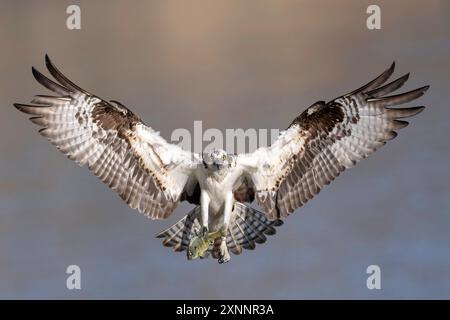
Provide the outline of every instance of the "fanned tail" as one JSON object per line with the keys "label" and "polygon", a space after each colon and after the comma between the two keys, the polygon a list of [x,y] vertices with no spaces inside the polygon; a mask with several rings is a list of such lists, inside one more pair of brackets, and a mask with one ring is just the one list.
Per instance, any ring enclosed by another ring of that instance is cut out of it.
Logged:
{"label": "fanned tail", "polygon": [[157,238],[164,238],[162,245],[169,247],[173,247],[174,251],[180,252],[186,250],[189,244],[190,240],[200,229],[201,225],[199,220],[200,218],[200,206],[196,206],[196,207],[180,220],[172,226],[156,235]]}
{"label": "fanned tail", "polygon": [[[253,250],[259,244],[266,242],[267,236],[276,234],[275,228],[283,224],[283,220],[270,220],[261,212],[251,207],[236,201],[234,205],[233,213],[234,219],[232,220],[228,229],[226,241],[228,249],[233,253],[237,255],[241,254],[244,249]],[[175,251],[180,252],[186,250],[189,245],[190,240],[201,230],[201,225],[200,206],[197,206],[179,221],[167,229],[159,233],[156,238],[164,238],[162,245],[172,247]],[[211,253],[214,258],[218,258],[219,248],[221,241],[219,237],[209,248],[206,257]]]}
{"label": "fanned tail", "polygon": [[[270,220],[261,212],[245,204],[236,201],[234,205],[234,220],[232,221],[228,230],[227,239],[227,246],[230,251],[235,254],[238,255],[242,253],[243,249],[247,249],[251,250],[255,249],[257,243],[261,244],[267,241],[267,236],[276,234],[276,230],[275,227],[281,226],[284,222],[281,220]],[[217,257],[220,239],[217,239],[214,245],[213,256]]]}

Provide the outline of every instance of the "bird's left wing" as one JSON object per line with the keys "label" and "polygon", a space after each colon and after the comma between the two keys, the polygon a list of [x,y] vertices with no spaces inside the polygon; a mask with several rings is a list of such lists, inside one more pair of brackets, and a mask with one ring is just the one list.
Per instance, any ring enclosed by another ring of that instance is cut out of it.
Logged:
{"label": "bird's left wing", "polygon": [[71,159],[81,166],[86,165],[98,177],[111,188],[131,207],[154,219],[166,218],[174,209],[180,200],[189,199],[196,184],[193,172],[201,162],[199,156],[183,150],[179,147],[169,143],[150,127],[146,126],[140,119],[127,108],[118,102],[104,100],[84,90],[73,83],[58,70],[46,55],[46,66],[57,82],[52,81],[33,68],[33,75],[40,84],[54,92],[54,96],[36,95],[30,104],[15,104],[16,109],[34,116],[29,119],[34,123],[42,127],[39,132]]}
{"label": "bird's left wing", "polygon": [[396,136],[395,130],[403,128],[409,123],[400,119],[410,117],[422,111],[424,107],[391,108],[395,106],[409,102],[421,96],[428,88],[427,86],[408,92],[396,95],[386,96],[403,85],[408,78],[408,74],[383,86],[394,70],[394,63],[392,66],[375,79],[357,90],[326,103],[322,101],[315,103],[294,120],[287,130],[283,132],[270,148],[259,148],[254,153],[238,155],[237,163],[242,169],[247,180],[251,181],[252,188],[248,188],[249,192],[254,193],[256,201],[270,219],[285,217],[304,204],[320,191],[322,187],[328,184],[344,170],[353,166],[359,161],[376,151],[377,149]]}

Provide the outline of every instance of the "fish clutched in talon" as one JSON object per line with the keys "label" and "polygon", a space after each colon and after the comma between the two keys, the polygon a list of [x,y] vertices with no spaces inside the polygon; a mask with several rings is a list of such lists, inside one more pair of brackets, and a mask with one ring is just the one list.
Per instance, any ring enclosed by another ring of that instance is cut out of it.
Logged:
{"label": "fish clutched in talon", "polygon": [[187,258],[190,260],[200,258],[204,258],[208,250],[209,246],[213,245],[215,240],[225,236],[226,232],[225,228],[221,228],[220,230],[214,232],[208,233],[205,235],[196,235],[190,240],[187,252]]}
{"label": "fish clutched in talon", "polygon": [[[405,119],[413,117],[423,111],[423,106],[402,106],[422,96],[430,86],[424,86],[404,93],[393,93],[404,85],[409,77],[409,73],[387,83],[394,71],[394,63],[376,78],[361,87],[328,102],[320,100],[299,114],[269,147],[262,146],[252,152],[228,154],[225,150],[215,149],[203,153],[191,152],[165,140],[158,131],[147,125],[127,107],[115,100],[105,100],[83,89],[64,76],[46,55],[45,63],[53,81],[32,67],[32,72],[37,81],[51,91],[54,95],[36,95],[29,104],[15,103],[17,109],[31,116],[30,120],[42,128],[38,131],[62,152],[81,166],[86,166],[121,197],[131,207],[153,219],[167,219],[181,202],[186,201],[195,206],[186,216],[156,236],[164,239],[162,243],[178,252],[188,249],[187,259],[206,258],[210,252],[221,263],[229,262],[231,253],[238,255],[246,249],[252,250],[276,233],[275,227],[281,226],[282,220],[302,207],[345,170],[351,168],[397,136],[397,131],[409,125]],[[250,206],[254,202],[259,206],[259,210]]]}

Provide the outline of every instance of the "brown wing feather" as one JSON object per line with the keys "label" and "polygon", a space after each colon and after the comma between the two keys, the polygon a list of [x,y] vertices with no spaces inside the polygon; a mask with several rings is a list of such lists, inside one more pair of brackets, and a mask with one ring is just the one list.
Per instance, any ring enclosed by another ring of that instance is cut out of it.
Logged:
{"label": "brown wing feather", "polygon": [[[36,95],[30,104],[14,104],[16,108],[25,113],[33,115],[31,121],[42,127],[39,132],[44,136],[62,152],[81,166],[86,164],[91,171],[116,192],[127,204],[152,218],[165,218],[172,212],[179,202],[187,178],[178,173],[175,169],[171,171],[163,165],[151,167],[147,164],[151,161],[145,158],[151,154],[159,158],[158,152],[147,152],[138,148],[138,140],[144,142],[144,138],[139,136],[138,127],[148,131],[161,141],[162,139],[150,128],[145,127],[141,120],[127,108],[118,102],[114,101],[108,102],[97,97],[80,88],[64,76],[52,63],[46,55],[46,65],[50,73],[59,83],[54,82],[33,68],[33,75],[40,84],[54,92],[57,96]],[[165,190],[171,188],[170,181],[180,185],[173,190]]]}
{"label": "brown wing feather", "polygon": [[[382,86],[388,79],[394,71],[394,63],[392,66],[375,79],[364,86],[350,93],[326,103],[321,101],[314,104],[306,110],[292,122],[287,131],[287,136],[291,137],[286,144],[279,148],[279,152],[272,163],[279,172],[267,179],[261,179],[261,170],[254,175],[256,194],[256,200],[270,219],[274,219],[287,216],[297,208],[303,205],[334,179],[343,171],[374,152],[388,141],[397,135],[396,131],[407,126],[407,122],[398,119],[411,117],[421,112],[425,107],[391,108],[395,106],[409,102],[422,96],[429,86],[427,86],[401,94],[386,96],[401,87],[408,78],[408,74],[392,82]],[[300,148],[293,148],[293,144],[300,144]],[[291,153],[291,149],[299,150]],[[276,152],[271,148],[270,152]]]}

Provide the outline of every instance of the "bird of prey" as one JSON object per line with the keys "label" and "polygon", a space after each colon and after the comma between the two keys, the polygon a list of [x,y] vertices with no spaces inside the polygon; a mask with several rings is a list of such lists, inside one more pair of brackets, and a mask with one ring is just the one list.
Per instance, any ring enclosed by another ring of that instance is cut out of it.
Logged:
{"label": "bird of prey", "polygon": [[[179,221],[156,236],[164,239],[163,244],[177,251],[187,251],[187,259],[203,258],[212,255],[220,264],[230,260],[229,251],[238,255],[245,249],[254,249],[256,244],[266,242],[266,235],[273,235],[276,227],[282,225],[282,220],[303,205],[341,173],[372,153],[397,135],[396,131],[407,126],[408,122],[400,119],[416,116],[424,107],[393,108],[422,96],[429,86],[422,87],[405,93],[391,94],[407,81],[409,73],[385,85],[394,71],[395,63],[375,79],[360,88],[328,102],[320,101],[313,104],[292,121],[271,146],[259,148],[253,152],[235,155],[216,149],[209,153],[194,154],[168,142],[129,109],[119,102],[105,100],[79,87],[62,74],[46,55],[46,65],[54,80],[48,78],[32,67],[32,72],[38,82],[51,91],[54,95],[36,95],[30,104],[14,104],[17,109],[32,116],[29,120],[41,127],[39,133],[80,166],[86,166],[121,197],[131,207],[153,219],[166,219],[183,200],[196,206]],[[254,200],[261,210],[249,206]]]}

